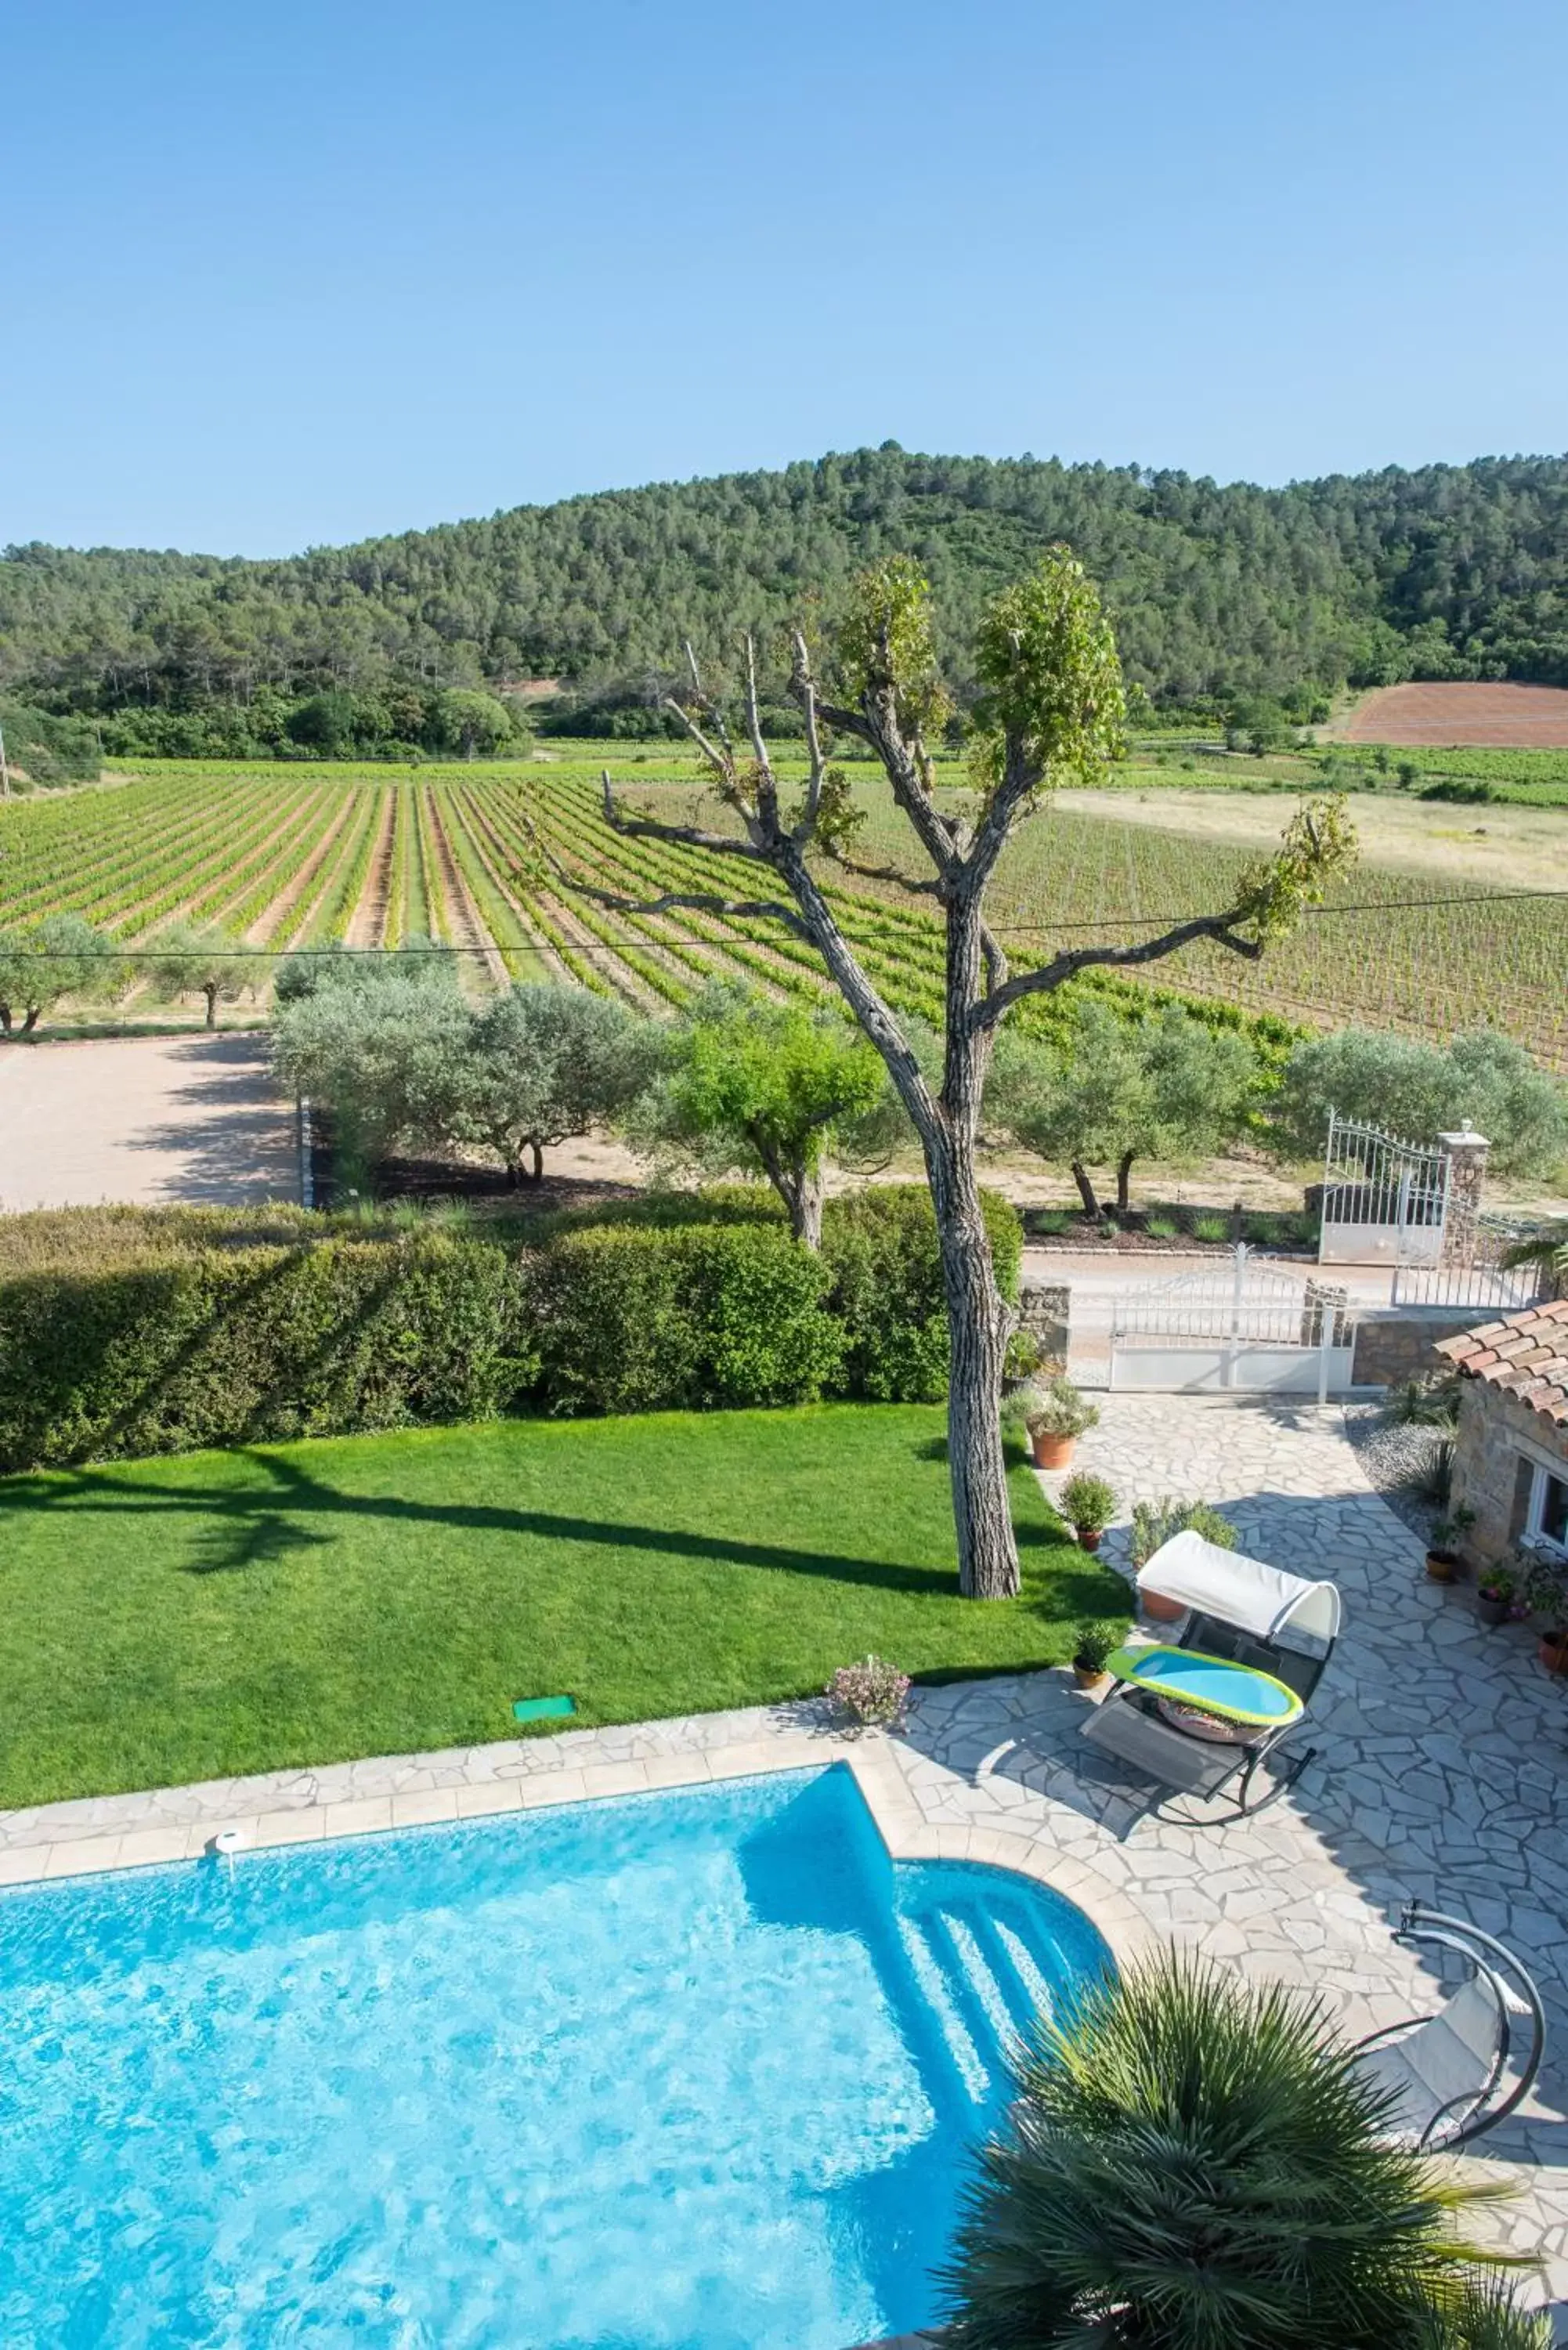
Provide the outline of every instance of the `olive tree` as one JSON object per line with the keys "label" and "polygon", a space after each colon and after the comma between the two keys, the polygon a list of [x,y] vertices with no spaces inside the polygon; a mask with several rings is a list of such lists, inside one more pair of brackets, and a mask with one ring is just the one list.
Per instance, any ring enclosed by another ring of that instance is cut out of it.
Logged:
{"label": "olive tree", "polygon": [[870,1042],[840,1013],[769,1001],[743,988],[716,983],[703,993],[670,1033],[659,1073],[628,1122],[630,1138],[716,1175],[738,1170],[763,1175],[784,1203],[794,1236],[814,1250],[820,1247],[826,1160],[835,1150],[855,1158],[885,1150],[889,1084],[884,1062]]}
{"label": "olive tree", "polygon": [[1034,1037],[1014,1030],[1000,1038],[986,1097],[987,1116],[1030,1151],[1071,1169],[1086,1216],[1098,1219],[1102,1209],[1091,1170],[1100,1165],[1115,1167],[1116,1211],[1124,1217],[1129,1211],[1131,1170],[1137,1159],[1186,1159],[1211,1155],[1241,1130],[1259,1074],[1257,1055],[1242,1035],[1210,1025],[1174,1004],[1131,1021],[1106,1002],[1085,996],[1075,1003],[1069,1025],[1061,1036]]}
{"label": "olive tree", "polygon": [[454,1139],[492,1148],[503,1159],[511,1181],[542,1180],[544,1149],[619,1117],[647,1085],[658,1049],[657,1031],[615,999],[570,984],[517,985],[474,1014],[450,1073],[449,1130]]}
{"label": "olive tree", "polygon": [[112,993],[129,981],[132,966],[111,957],[111,943],[78,914],[54,914],[24,928],[0,931],[0,1034],[13,1035],[19,1015],[22,1035],[32,1035],[40,1019],[66,996],[88,1000]]}
{"label": "olive tree", "polygon": [[247,952],[243,941],[221,929],[182,922],[172,926],[149,943],[144,964],[155,993],[168,999],[198,993],[205,999],[205,1026],[215,1028],[218,1002],[235,1002],[242,993],[260,985],[266,967],[264,958]]}
{"label": "olive tree", "polygon": [[1536,1065],[1522,1045],[1491,1029],[1457,1035],[1446,1046],[1386,1032],[1349,1029],[1303,1042],[1291,1055],[1269,1121],[1280,1152],[1295,1159],[1320,1157],[1325,1146],[1331,1108],[1345,1118],[1373,1123],[1414,1142],[1430,1144],[1438,1133],[1469,1123],[1490,1139],[1491,1164],[1501,1172],[1548,1171],[1568,1149],[1568,1088]]}
{"label": "olive tree", "polygon": [[[1196,941],[1216,941],[1243,960],[1255,960],[1348,857],[1350,834],[1340,802],[1314,802],[1297,812],[1274,858],[1248,869],[1222,906],[1121,944],[1079,944],[1028,960],[1009,955],[986,913],[986,895],[1006,846],[1060,782],[1090,781],[1120,748],[1124,692],[1112,629],[1081,566],[1058,546],[1025,578],[993,597],[979,625],[973,664],[980,689],[969,757],[972,791],[961,803],[939,791],[930,749],[950,715],[931,633],[929,585],[911,559],[893,556],[860,577],[851,591],[821,680],[804,632],[794,634],[789,691],[803,717],[807,772],[803,795],[788,807],[763,730],[754,645],[744,644],[744,731],[738,742],[719,697],[705,692],[693,658],[690,695],[667,703],[700,749],[738,834],[633,814],[618,805],[607,770],[603,782],[605,820],[620,835],[693,847],[744,874],[753,886],[736,892],[679,887],[641,899],[598,889],[600,901],[630,912],[691,908],[734,918],[773,917],[816,950],[865,1035],[879,1052],[921,1144],[937,1224],[950,1327],[949,1455],[961,1592],[978,1597],[1014,1596],[1020,1586],[999,1413],[1003,1362],[1016,1312],[999,1293],[981,1209],[975,1155],[985,1076],[998,1027],[1013,1007],[1093,967],[1149,966]],[[939,1083],[930,1081],[887,997],[845,931],[819,875],[824,856],[851,864],[857,814],[845,771],[827,764],[824,732],[849,738],[871,754],[910,833],[919,871],[909,884],[938,914],[946,949],[943,1064]]]}
{"label": "olive tree", "polygon": [[439,1143],[448,1138],[453,1118],[453,1076],[467,1043],[470,1017],[449,958],[393,955],[323,958],[306,992],[293,992],[278,1008],[274,1029],[273,1064],[283,1084],[325,1107],[331,1121],[337,1159],[342,1172],[366,1173],[397,1148]]}

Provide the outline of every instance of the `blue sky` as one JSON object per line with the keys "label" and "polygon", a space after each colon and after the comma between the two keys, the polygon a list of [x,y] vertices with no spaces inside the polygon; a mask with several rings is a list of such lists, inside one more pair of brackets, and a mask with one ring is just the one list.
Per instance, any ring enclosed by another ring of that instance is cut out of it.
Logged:
{"label": "blue sky", "polygon": [[0,168],[0,538],[274,554],[618,484],[761,466],[894,438],[911,449],[1137,462],[1262,481],[1568,444],[1568,174],[1562,112],[1568,54],[1564,0],[800,0],[786,9],[694,0],[379,0],[26,1],[8,17]]}

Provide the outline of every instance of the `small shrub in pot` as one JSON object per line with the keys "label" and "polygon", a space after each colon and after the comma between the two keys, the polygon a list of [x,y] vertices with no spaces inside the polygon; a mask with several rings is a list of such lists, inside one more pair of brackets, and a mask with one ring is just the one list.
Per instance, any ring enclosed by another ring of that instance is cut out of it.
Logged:
{"label": "small shrub in pot", "polygon": [[1037,1465],[1046,1469],[1068,1466],[1077,1438],[1099,1422],[1099,1409],[1089,1403],[1073,1381],[1063,1373],[1036,1389],[1024,1417]]}
{"label": "small shrub in pot", "polygon": [[1539,1645],[1541,1660],[1552,1673],[1568,1673],[1568,1563],[1539,1558],[1532,1565],[1525,1592],[1532,1612],[1543,1617]]}
{"label": "small shrub in pot", "polygon": [[1076,1627],[1072,1664],[1077,1686],[1086,1690],[1097,1688],[1108,1679],[1106,1669],[1106,1660],[1120,1643],[1120,1635],[1101,1622],[1086,1618]]}
{"label": "small shrub in pot", "polygon": [[1477,1589],[1477,1615],[1483,1623],[1495,1627],[1507,1620],[1514,1604],[1518,1591],[1518,1578],[1511,1570],[1499,1565],[1488,1571],[1479,1582]]}
{"label": "small shrub in pot", "polygon": [[1117,1498],[1112,1486],[1104,1478],[1080,1471],[1064,1483],[1058,1504],[1061,1513],[1072,1524],[1083,1548],[1093,1552],[1096,1547],[1117,1506]]}
{"label": "small shrub in pot", "polygon": [[825,1692],[832,1700],[841,1720],[852,1729],[896,1726],[901,1721],[911,1679],[883,1659],[869,1654],[859,1662],[836,1669]]}
{"label": "small shrub in pot", "polygon": [[1459,1547],[1465,1535],[1475,1522],[1473,1512],[1461,1505],[1434,1520],[1426,1559],[1426,1569],[1429,1579],[1442,1583],[1455,1582],[1463,1571]]}
{"label": "small shrub in pot", "polygon": [[[1234,1550],[1238,1544],[1237,1529],[1211,1505],[1200,1500],[1189,1501],[1168,1496],[1134,1505],[1130,1556],[1135,1572],[1141,1569],[1175,1534],[1191,1530],[1219,1549]],[[1187,1610],[1180,1604],[1147,1591],[1139,1595],[1144,1612],[1156,1621],[1178,1622]]]}

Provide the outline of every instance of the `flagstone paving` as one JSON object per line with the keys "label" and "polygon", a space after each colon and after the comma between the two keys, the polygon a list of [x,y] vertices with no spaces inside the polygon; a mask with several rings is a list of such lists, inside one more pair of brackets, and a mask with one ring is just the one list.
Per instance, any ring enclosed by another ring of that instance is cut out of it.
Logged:
{"label": "flagstone paving", "polygon": [[675,1720],[299,1770],[0,1814],[0,1882],[197,1856],[229,1824],[254,1845],[356,1833],[676,1784],[848,1755],[893,1852],[1005,1862],[1047,1878],[1088,1909],[1121,1952],[1172,1939],[1243,1970],[1318,1991],[1355,2034],[1431,2009],[1440,1986],[1391,1936],[1404,1902],[1414,1898],[1472,1918],[1520,1952],[1544,1991],[1554,2044],[1529,2106],[1484,2141],[1487,2168],[1510,2192],[1486,2230],[1544,2265],[1546,2289],[1568,2301],[1568,1690],[1542,1672],[1525,1628],[1480,1628],[1469,1589],[1427,1583],[1418,1543],[1365,1482],[1337,1409],[1187,1397],[1108,1396],[1075,1465],[1106,1474],[1124,1505],[1102,1554],[1125,1572],[1131,1503],[1167,1493],[1218,1503],[1237,1526],[1242,1549],[1299,1574],[1333,1576],[1345,1595],[1345,1631],[1311,1708],[1316,1759],[1282,1800],[1251,1820],[1195,1828],[1152,1818],[1149,1792],[1078,1739],[1088,1704],[1063,1669],[917,1690],[899,1736],[844,1742],[815,1703]]}

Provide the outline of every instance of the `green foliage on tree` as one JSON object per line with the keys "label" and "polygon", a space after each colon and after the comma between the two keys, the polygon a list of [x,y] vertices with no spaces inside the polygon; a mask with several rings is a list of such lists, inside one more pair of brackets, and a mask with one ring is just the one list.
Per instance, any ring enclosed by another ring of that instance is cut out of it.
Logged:
{"label": "green foliage on tree", "polygon": [[743,988],[717,984],[705,991],[669,1035],[659,1076],[641,1101],[632,1122],[633,1138],[715,1176],[738,1171],[764,1176],[787,1208],[794,1237],[820,1247],[826,1165],[830,1155],[863,1159],[884,1152],[902,1122],[880,1055],[842,1014],[770,1001]]}
{"label": "green foliage on tree", "polygon": [[1290,1058],[1268,1117],[1272,1136],[1282,1155],[1300,1159],[1320,1159],[1325,1147],[1331,1108],[1345,1118],[1375,1124],[1408,1141],[1429,1146],[1442,1131],[1459,1130],[1468,1122],[1491,1142],[1490,1164],[1511,1174],[1550,1170],[1568,1149],[1568,1089],[1536,1066],[1525,1049],[1493,1030],[1459,1035],[1447,1049],[1387,1032],[1346,1029],[1298,1045]]}
{"label": "green foliage on tree", "polygon": [[501,1157],[512,1181],[541,1179],[544,1149],[622,1115],[646,1085],[658,1053],[658,1032],[615,999],[568,984],[516,986],[473,1014],[449,1069],[443,1121],[450,1139],[489,1147]]}
{"label": "green foliage on tree", "polygon": [[1168,704],[1270,702],[1309,723],[1325,689],[1418,677],[1510,676],[1568,681],[1568,458],[1503,459],[1259,488],[1136,468],[924,455],[881,448],[762,473],[608,494],[283,560],[224,561],[149,552],[13,547],[0,562],[0,665],[18,697],[42,708],[100,716],[109,751],[220,755],[288,745],[287,712],[313,695],[352,695],[358,745],[424,744],[434,696],[526,678],[566,678],[560,724],[643,732],[688,638],[711,657],[747,628],[763,639],[798,618],[801,584],[809,581],[825,630],[845,619],[854,577],[900,546],[921,549],[946,685],[967,708],[979,687],[973,648],[987,597],[1058,541],[1076,547],[1114,621],[1124,671],[1151,714]]}
{"label": "green foliage on tree", "polygon": [[42,1018],[64,997],[88,1002],[115,992],[127,982],[128,967],[109,955],[109,942],[78,914],[54,914],[30,924],[0,931],[0,1034],[13,1034],[32,1035]]}
{"label": "green foliage on tree", "polygon": [[1460,2184],[1434,2158],[1386,2146],[1387,2103],[1360,2078],[1319,2002],[1303,1993],[1259,1986],[1174,1954],[1091,1989],[1060,2027],[1038,2018],[1017,2068],[1017,2095],[1002,2129],[982,2150],[946,2283],[951,2308],[950,2350],[1545,2350],[1549,2330],[1513,2302],[1504,2269],[1460,2238],[1458,2220],[1488,2190]]}
{"label": "green foliage on tree", "polygon": [[1257,1056],[1242,1035],[1209,1025],[1173,1005],[1132,1023],[1097,998],[1080,997],[1064,1033],[1049,1040],[1005,1029],[998,1044],[986,1096],[987,1118],[1032,1152],[1071,1170],[1088,1216],[1102,1212],[1091,1170],[1114,1167],[1117,1211],[1129,1211],[1131,1168],[1139,1157],[1179,1161],[1210,1156],[1234,1139],[1245,1125],[1260,1076]]}
{"label": "green foliage on tree", "polygon": [[268,969],[265,957],[246,951],[243,940],[219,928],[182,922],[171,925],[149,943],[142,962],[154,993],[169,998],[198,993],[205,999],[207,1028],[216,1027],[218,1003],[231,1003],[264,983]]}
{"label": "green foliage on tree", "polygon": [[430,723],[435,748],[460,754],[464,759],[494,753],[520,738],[508,708],[493,695],[479,691],[455,689],[439,694]]}
{"label": "green foliage on tree", "polygon": [[339,1178],[359,1184],[397,1148],[439,1144],[450,1132],[454,1070],[467,1041],[470,1019],[451,959],[400,950],[392,955],[302,958],[274,1025],[274,1065],[283,1084],[323,1107],[328,1114]]}

